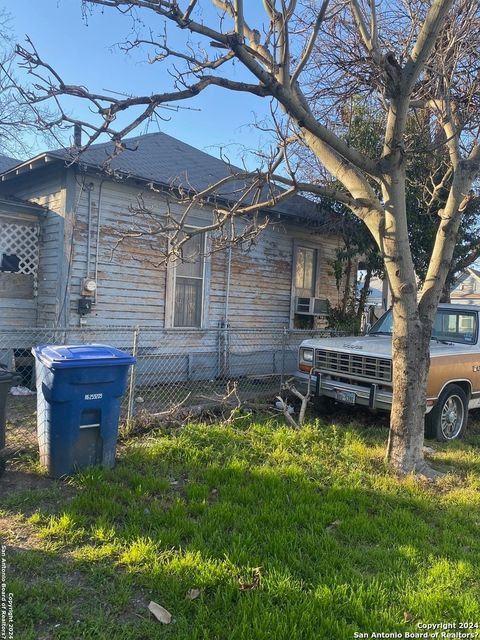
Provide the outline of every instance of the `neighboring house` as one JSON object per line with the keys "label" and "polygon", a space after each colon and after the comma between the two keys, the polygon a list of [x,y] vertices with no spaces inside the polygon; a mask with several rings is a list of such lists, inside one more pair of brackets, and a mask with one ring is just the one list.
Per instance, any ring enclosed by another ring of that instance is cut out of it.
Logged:
{"label": "neighboring house", "polygon": [[[339,295],[330,266],[341,239],[322,230],[323,215],[312,201],[296,195],[259,214],[270,218],[270,223],[253,244],[209,253],[209,234],[196,235],[185,248],[191,260],[163,265],[165,242],[154,236],[123,236],[138,219],[132,214],[141,193],[144,203],[158,220],[168,212],[178,218],[184,212],[171,198],[173,187],[200,190],[228,174],[229,168],[224,162],[160,132],[128,139],[128,149],[113,160],[114,176],[101,171],[111,151],[111,144],[92,145],[77,162],[69,164],[66,150],[47,152],[21,163],[9,158],[0,159],[1,182],[0,187],[0,328],[75,326],[103,327],[145,325],[154,328],[205,329],[223,326],[250,328],[314,327],[323,321],[326,299],[337,305]],[[196,206],[188,214],[187,225],[201,228],[212,222],[212,208]],[[237,185],[231,186],[220,197],[232,201]]]}
{"label": "neighboring house", "polygon": [[[369,291],[366,303],[367,306],[372,306],[384,308],[385,304],[383,297],[384,291],[383,280],[376,276],[372,276],[370,282]],[[359,271],[357,281],[357,298],[359,295],[364,285],[365,271]]]}
{"label": "neighboring house", "polygon": [[452,303],[471,304],[480,304],[480,271],[472,267],[468,267],[456,280],[451,290],[450,297]]}
{"label": "neighboring house", "polygon": [[[450,292],[450,302],[458,304],[480,304],[480,270],[476,269],[472,267],[468,267],[456,280]],[[367,306],[371,305],[378,309],[384,308],[390,306],[390,299],[388,298],[386,304],[384,302],[385,289],[383,286],[383,281],[377,277],[372,277],[370,284],[370,292],[367,301]],[[362,281],[361,278],[357,286],[357,290],[361,287]]]}

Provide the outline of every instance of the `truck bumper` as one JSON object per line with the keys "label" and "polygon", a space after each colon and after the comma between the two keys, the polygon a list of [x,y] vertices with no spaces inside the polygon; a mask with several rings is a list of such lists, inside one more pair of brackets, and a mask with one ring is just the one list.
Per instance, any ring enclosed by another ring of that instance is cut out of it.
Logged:
{"label": "truck bumper", "polygon": [[[323,376],[320,374],[312,374],[310,384],[311,392],[316,396],[325,396],[348,405],[359,405],[374,409],[378,409],[390,411],[392,403],[392,392],[381,389],[374,383],[367,386],[362,386],[329,379]],[[309,375],[298,370],[295,375],[295,382],[298,387],[304,391],[306,391],[308,384]],[[345,398],[349,398],[352,401],[347,402]]]}

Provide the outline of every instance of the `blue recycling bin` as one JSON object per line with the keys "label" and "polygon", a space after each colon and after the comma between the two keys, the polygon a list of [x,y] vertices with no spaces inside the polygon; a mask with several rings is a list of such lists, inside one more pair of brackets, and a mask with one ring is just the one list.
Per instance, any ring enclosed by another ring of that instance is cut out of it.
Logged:
{"label": "blue recycling bin", "polygon": [[88,345],[40,345],[32,349],[36,364],[37,408],[37,428],[41,462],[53,477],[68,475],[90,465],[114,467],[121,399],[126,389],[129,366],[135,363],[135,358],[129,354],[107,345],[92,344]]}

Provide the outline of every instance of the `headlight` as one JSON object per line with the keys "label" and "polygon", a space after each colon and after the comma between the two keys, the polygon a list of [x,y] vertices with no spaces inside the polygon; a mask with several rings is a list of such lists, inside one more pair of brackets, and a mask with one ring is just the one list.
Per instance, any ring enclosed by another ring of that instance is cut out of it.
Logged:
{"label": "headlight", "polygon": [[300,360],[304,362],[311,363],[313,363],[314,355],[314,350],[310,348],[302,348],[300,351]]}

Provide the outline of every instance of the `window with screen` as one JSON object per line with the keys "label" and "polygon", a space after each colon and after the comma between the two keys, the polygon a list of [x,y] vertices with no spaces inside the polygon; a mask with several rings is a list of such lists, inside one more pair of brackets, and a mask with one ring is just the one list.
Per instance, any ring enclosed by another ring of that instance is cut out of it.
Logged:
{"label": "window with screen", "polygon": [[204,286],[204,254],[205,234],[200,234],[192,237],[183,245],[181,258],[176,262],[175,273],[175,294],[174,327],[201,327],[202,323],[203,290]]}

